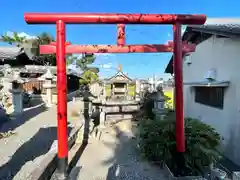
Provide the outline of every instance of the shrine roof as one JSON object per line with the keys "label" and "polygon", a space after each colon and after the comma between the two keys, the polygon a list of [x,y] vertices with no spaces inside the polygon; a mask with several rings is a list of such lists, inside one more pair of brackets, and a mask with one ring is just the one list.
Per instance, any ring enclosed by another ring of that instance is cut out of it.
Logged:
{"label": "shrine roof", "polygon": [[[56,66],[49,66],[33,65],[26,65],[22,67],[16,67],[12,68],[9,66],[10,67],[6,67],[6,65],[0,65],[0,72],[2,72],[7,68],[11,68],[12,70],[16,69],[20,71],[22,73],[32,74],[36,74],[37,73],[42,74],[46,73],[48,69],[50,70],[52,74],[56,75]],[[82,74],[80,73],[74,72],[70,69],[67,68],[67,75],[72,75],[77,77],[81,77]]]}
{"label": "shrine roof", "polygon": [[118,83],[123,82],[132,82],[133,80],[126,75],[121,71],[118,71],[115,75],[105,81],[110,82],[117,82],[115,83],[120,82]]}

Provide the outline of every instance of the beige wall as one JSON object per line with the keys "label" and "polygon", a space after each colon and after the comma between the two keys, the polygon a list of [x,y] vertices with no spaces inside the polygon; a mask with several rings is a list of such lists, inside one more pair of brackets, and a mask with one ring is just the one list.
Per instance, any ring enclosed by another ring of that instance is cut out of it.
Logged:
{"label": "beige wall", "polygon": [[[33,99],[39,99],[43,101],[45,103],[47,103],[47,95],[46,94],[42,94],[40,95],[34,95]],[[67,100],[70,100],[68,101],[72,100],[72,98],[77,96],[77,94],[81,91],[79,90],[75,91],[74,91],[68,94],[67,95]],[[57,95],[55,94],[52,95],[52,100],[54,104],[57,104]]]}
{"label": "beige wall", "polygon": [[194,88],[184,85],[184,111],[186,116],[197,118],[213,126],[221,135],[223,139],[223,145],[226,156],[228,157],[236,163],[240,165],[240,118],[240,40],[235,39],[219,38],[213,37],[198,45],[196,51],[190,55],[191,65],[183,64],[184,72],[184,82],[188,82],[203,81],[205,75],[210,68],[215,68],[217,71],[217,81],[225,80],[230,81],[230,86],[225,90],[224,99],[224,109],[220,110],[215,108],[197,103],[194,102]]}

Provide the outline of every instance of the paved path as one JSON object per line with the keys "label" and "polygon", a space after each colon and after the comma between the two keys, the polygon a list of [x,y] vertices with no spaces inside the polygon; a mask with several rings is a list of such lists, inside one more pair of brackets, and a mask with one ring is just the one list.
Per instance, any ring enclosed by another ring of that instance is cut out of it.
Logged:
{"label": "paved path", "polygon": [[100,141],[95,140],[88,144],[75,168],[74,167],[70,175],[71,180],[129,180],[165,180],[163,173],[161,169],[150,165],[146,162],[143,162],[140,158],[134,145],[134,139],[132,139],[132,134],[130,130],[126,130],[127,128],[122,128],[117,126],[109,129],[103,133]]}
{"label": "paved path", "polygon": [[[31,109],[27,112],[25,112],[20,116],[16,119],[9,122],[2,127],[1,131],[13,130],[16,134],[4,139],[0,139],[0,180],[25,180],[31,171],[39,164],[46,153],[51,149],[56,151],[57,128],[56,127],[57,123],[56,118],[56,106],[49,109],[44,108],[44,106],[40,106]],[[80,102],[68,102],[68,116],[70,117],[73,108],[79,110],[80,106]],[[74,125],[80,125],[80,121],[76,120],[69,121],[69,133]]]}

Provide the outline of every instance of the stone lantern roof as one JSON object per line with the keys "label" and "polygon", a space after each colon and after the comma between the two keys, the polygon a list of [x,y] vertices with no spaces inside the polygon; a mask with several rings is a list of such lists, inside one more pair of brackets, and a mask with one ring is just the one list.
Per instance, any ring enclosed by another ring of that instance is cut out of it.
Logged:
{"label": "stone lantern roof", "polygon": [[39,80],[49,80],[57,78],[56,77],[56,76],[52,74],[51,70],[48,68],[46,72],[47,73],[44,73],[41,77],[40,75]]}
{"label": "stone lantern roof", "polygon": [[20,76],[20,72],[15,72],[17,71],[13,72],[13,79],[10,81],[20,83],[24,83],[24,81]]}

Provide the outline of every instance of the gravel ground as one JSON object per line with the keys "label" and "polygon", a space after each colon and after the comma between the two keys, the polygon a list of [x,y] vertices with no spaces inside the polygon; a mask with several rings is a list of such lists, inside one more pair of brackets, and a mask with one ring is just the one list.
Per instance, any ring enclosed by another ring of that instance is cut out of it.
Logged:
{"label": "gravel ground", "polygon": [[165,178],[161,169],[150,165],[150,164],[141,160],[135,147],[134,148],[135,141],[132,137],[131,131],[124,125],[126,127],[117,127],[119,126],[109,128],[105,131],[103,133],[100,141],[94,140],[90,141],[83,153],[79,161],[75,167],[70,174],[70,179],[73,180],[164,180]]}
{"label": "gravel ground", "polygon": [[[54,107],[47,109],[42,106],[38,106],[31,109],[15,119],[9,122],[5,123],[1,129],[2,132],[5,132],[9,130],[13,130],[16,134],[4,139],[0,139],[0,180],[25,180],[30,173],[42,160],[44,156],[47,152],[51,150],[56,151],[57,128],[56,113],[56,107]],[[80,109],[80,102],[68,102],[68,116],[70,116],[72,109]],[[79,121],[75,120],[73,121],[69,121],[69,133],[74,125],[78,125]]]}

